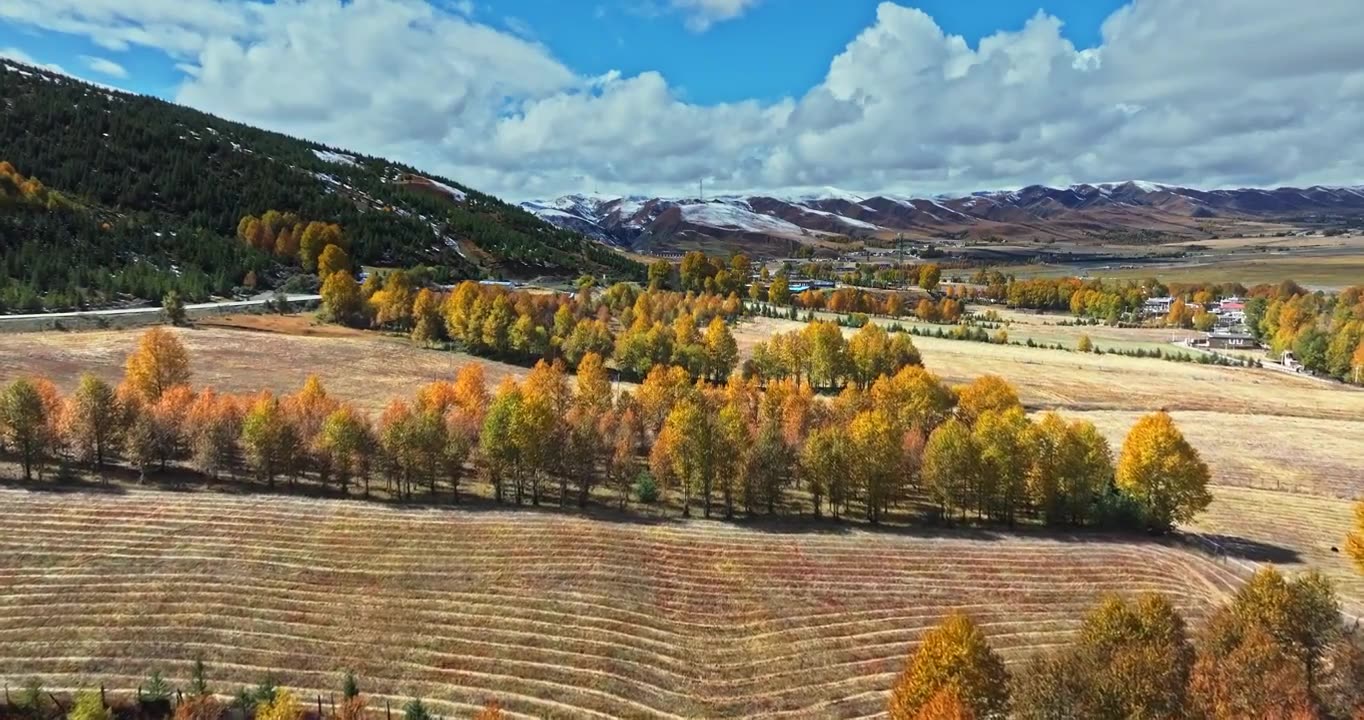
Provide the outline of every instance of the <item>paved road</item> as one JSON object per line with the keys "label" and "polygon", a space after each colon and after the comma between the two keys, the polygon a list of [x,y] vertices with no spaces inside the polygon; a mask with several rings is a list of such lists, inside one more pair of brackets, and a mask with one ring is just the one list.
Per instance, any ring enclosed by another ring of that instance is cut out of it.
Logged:
{"label": "paved road", "polygon": [[[65,318],[104,316],[132,316],[162,313],[162,307],[137,307],[63,312],[10,315],[0,315],[0,321],[55,320]],[[240,301],[231,301],[189,304],[185,306],[187,313],[203,310],[222,310],[260,306],[271,301],[272,297]],[[320,301],[321,295],[308,295],[297,294],[286,296],[290,303]]]}

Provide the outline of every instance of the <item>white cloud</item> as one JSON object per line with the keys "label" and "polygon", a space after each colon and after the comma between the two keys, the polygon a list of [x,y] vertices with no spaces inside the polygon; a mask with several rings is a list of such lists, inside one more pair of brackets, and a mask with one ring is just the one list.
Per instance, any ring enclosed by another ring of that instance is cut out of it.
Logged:
{"label": "white cloud", "polygon": [[672,7],[686,14],[688,28],[697,32],[703,32],[716,23],[731,20],[739,17],[749,9],[757,5],[761,0],[670,0]]}
{"label": "white cloud", "polygon": [[127,70],[121,65],[109,59],[100,57],[85,55],[79,56],[90,69],[103,75],[122,79],[128,76]]}
{"label": "white cloud", "polygon": [[[994,34],[972,47],[921,11],[886,2],[878,7],[875,21],[831,60],[824,78],[799,98],[706,105],[686,102],[661,74],[578,76],[537,43],[416,0],[284,0],[240,4],[223,0],[5,0],[0,16],[22,24],[84,35],[107,47],[139,45],[162,49],[187,73],[176,99],[222,115],[408,162],[514,198],[596,188],[604,192],[689,193],[702,176],[715,191],[784,190],[832,185],[866,191],[943,192],[1044,183],[1135,178],[1208,186],[1364,182],[1364,146],[1356,141],[1364,104],[1364,49],[1354,30],[1364,16],[1355,0],[1315,0],[1285,13],[1278,0],[1135,0],[1106,20],[1098,47],[1074,48],[1056,18],[1040,12],[1023,26]],[[675,2],[703,27],[743,13],[752,1]]]}
{"label": "white cloud", "polygon": [[14,47],[5,47],[0,49],[0,58],[5,58],[16,61],[23,64],[48,70],[54,72],[64,74],[70,74],[59,65],[40,62],[22,50]]}

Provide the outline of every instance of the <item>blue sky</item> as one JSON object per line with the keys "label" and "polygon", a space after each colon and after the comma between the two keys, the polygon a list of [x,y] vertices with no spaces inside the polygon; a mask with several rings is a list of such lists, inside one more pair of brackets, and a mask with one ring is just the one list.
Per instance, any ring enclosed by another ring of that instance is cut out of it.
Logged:
{"label": "blue sky", "polygon": [[[774,100],[802,94],[822,80],[830,59],[874,21],[878,0],[769,0],[732,21],[717,23],[701,33],[688,28],[663,3],[640,0],[566,2],[562,0],[479,0],[470,17],[546,45],[567,66],[585,75],[601,75],[615,69],[629,76],[651,70],[662,72],[691,101],[700,103],[733,102],[748,99]],[[1064,21],[1064,35],[1080,48],[1096,46],[1102,21],[1124,3],[1120,0],[922,0],[913,4],[935,18],[944,32],[961,35],[971,45],[997,31],[1018,29],[1040,9]],[[0,48],[16,48],[33,59],[136,92],[171,97],[184,75],[162,51],[134,46],[116,57],[128,74],[123,78],[91,71],[85,58],[109,54],[84,36],[42,30],[0,19]]]}
{"label": "blue sky", "polygon": [[686,194],[702,180],[716,192],[849,191],[922,195],[1049,184],[1136,179],[1204,187],[1364,185],[1364,145],[1356,141],[1364,104],[1364,2],[1323,0],[1288,5],[1277,0],[322,0],[0,0],[0,56],[52,66],[90,80],[158,96],[243,122],[402,161],[517,200],[592,189],[619,194]]}

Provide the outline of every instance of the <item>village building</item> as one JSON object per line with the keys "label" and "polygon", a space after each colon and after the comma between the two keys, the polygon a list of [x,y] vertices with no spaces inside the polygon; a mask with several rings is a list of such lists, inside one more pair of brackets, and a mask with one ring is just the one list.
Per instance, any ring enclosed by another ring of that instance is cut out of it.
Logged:
{"label": "village building", "polygon": [[1254,349],[1259,347],[1258,340],[1244,328],[1218,328],[1208,334],[1207,344],[1210,349]]}

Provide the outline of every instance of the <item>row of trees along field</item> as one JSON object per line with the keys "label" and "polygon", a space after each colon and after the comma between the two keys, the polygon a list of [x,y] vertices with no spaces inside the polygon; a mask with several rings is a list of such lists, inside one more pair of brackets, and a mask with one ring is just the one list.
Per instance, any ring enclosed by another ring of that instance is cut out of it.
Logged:
{"label": "row of trees along field", "polygon": [[594,292],[589,278],[576,294],[523,291],[466,281],[447,294],[416,286],[409,274],[401,271],[369,275],[362,285],[347,271],[329,273],[321,291],[323,316],[339,323],[409,334],[416,343],[440,345],[449,344],[471,353],[529,365],[538,360],[565,360],[569,367],[577,367],[588,353],[614,359],[620,371],[639,380],[657,363],[671,363],[685,367],[693,376],[723,380],[737,364],[738,349],[728,323],[738,318],[744,309],[739,297],[640,289],[632,284],[618,283],[602,292]]}
{"label": "row of trees along field", "polygon": [[860,263],[852,271],[841,270],[838,264],[828,260],[786,265],[791,274],[807,278],[832,281],[854,286],[887,289],[917,286],[929,292],[937,290],[944,271],[958,266],[935,262],[885,263]]}
{"label": "row of trees along field", "polygon": [[705,516],[767,513],[860,514],[875,524],[897,510],[910,519],[954,519],[1164,529],[1189,519],[1209,503],[1207,467],[1164,412],[1145,417],[1131,429],[1116,462],[1104,438],[1087,422],[1068,422],[1052,412],[1031,420],[1010,384],[992,375],[953,389],[919,366],[912,345],[888,343],[878,329],[853,337],[851,358],[882,358],[851,373],[852,382],[830,401],[816,396],[812,382],[831,382],[822,360],[763,386],[735,374],[724,385],[698,380],[683,366],[654,365],[636,392],[614,393],[601,355],[585,353],[572,385],[561,363],[538,362],[522,383],[509,378],[489,393],[480,364],[468,364],[453,379],[424,386],[410,401],[395,399],[374,419],[327,393],[315,377],[294,395],[231,396],[191,388],[189,355],[174,333],[158,328],[144,334],[117,389],[90,375],[66,398],[48,380],[17,379],[0,394],[0,435],[29,482],[55,463],[61,472],[83,462],[99,473],[110,462],[124,462],[145,474],[177,466],[212,479],[243,476],[273,489],[280,478],[310,481],[346,496],[358,482],[367,496],[377,474],[389,495],[410,499],[420,492],[456,500],[471,470],[500,501],[586,505],[596,493],[624,508],[631,495],[647,503],[664,493],[688,516],[697,504]]}
{"label": "row of trees along field", "polygon": [[[474,354],[528,364],[539,359],[562,359],[574,368],[589,351],[615,360],[616,367],[631,378],[642,379],[655,364],[675,364],[686,368],[694,376],[722,382],[736,366],[738,349],[728,325],[755,307],[745,305],[736,294],[679,292],[620,283],[595,293],[591,279],[584,279],[576,295],[523,291],[466,281],[447,294],[420,286],[410,273],[402,271],[368,275],[364,283],[356,283],[344,250],[328,244],[317,263],[326,280],[322,286],[323,316],[338,323],[410,334],[413,340],[425,344],[451,344]],[[954,322],[961,318],[962,305],[949,297],[936,302],[922,298],[916,311],[924,320]],[[854,299],[845,308],[879,308],[877,297],[862,290],[846,289],[833,292],[827,305],[837,308],[844,296]],[[828,338],[842,346],[832,360],[848,354],[848,363],[874,362],[863,353],[856,359],[835,328]],[[837,389],[851,379],[855,371],[837,364],[824,388]],[[909,340],[901,332],[891,333],[895,352]],[[879,344],[885,334],[877,327],[864,330]],[[810,307],[826,307],[823,299],[810,302]],[[869,350],[880,345],[864,341],[860,346]],[[884,304],[897,305],[899,296],[893,296]]]}
{"label": "row of trees along field", "polygon": [[1247,287],[1238,283],[1205,284],[1189,283],[1164,285],[1155,280],[1119,282],[1083,281],[1076,278],[1012,280],[995,271],[981,270],[971,279],[988,283],[980,297],[1006,302],[1009,306],[1032,309],[1070,311],[1073,315],[1117,322],[1122,315],[1139,311],[1147,297],[1170,295],[1175,298],[1166,317],[1157,319],[1167,325],[1205,330],[1212,328],[1216,318],[1204,309],[1207,304],[1224,297],[1245,297],[1246,328],[1276,356],[1290,351],[1306,369],[1350,383],[1364,384],[1364,286],[1353,286],[1336,293],[1309,291],[1290,280]]}
{"label": "row of trees along field", "polygon": [[[1344,627],[1338,600],[1329,582],[1315,572],[1288,579],[1272,568],[1259,571],[1193,633],[1170,600],[1156,593],[1104,597],[1082,620],[1073,640],[1010,668],[993,649],[983,628],[965,614],[950,615],[923,635],[891,687],[886,708],[890,720],[1181,720],[1356,720],[1364,716],[1364,635]],[[242,687],[230,695],[210,685],[203,662],[193,665],[188,688],[173,690],[156,670],[124,712],[152,720],[173,715],[174,720],[361,720],[375,714],[352,672],[342,674],[340,702],[317,695],[316,709],[267,675],[254,687]],[[104,691],[76,691],[66,714],[68,720],[114,720]],[[6,708],[28,718],[51,718],[53,705],[35,677]],[[401,720],[433,720],[432,711],[415,697],[402,705]],[[488,699],[475,720],[493,720],[505,716],[496,699]]]}

